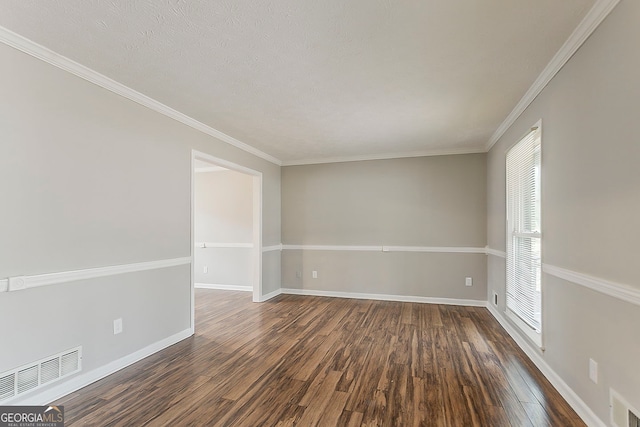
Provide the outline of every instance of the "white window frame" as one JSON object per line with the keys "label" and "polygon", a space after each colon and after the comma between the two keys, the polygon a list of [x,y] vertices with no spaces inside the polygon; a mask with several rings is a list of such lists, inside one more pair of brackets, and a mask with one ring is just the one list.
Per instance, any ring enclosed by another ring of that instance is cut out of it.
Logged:
{"label": "white window frame", "polygon": [[[505,158],[506,192],[506,246],[507,250],[506,265],[505,296],[505,314],[523,333],[539,347],[543,349],[542,340],[542,332],[543,328],[542,315],[542,301],[540,301],[540,324],[539,328],[532,326],[529,322],[525,321],[509,303],[508,293],[512,283],[515,279],[510,272],[510,262],[517,262],[518,258],[514,260],[514,253],[513,242],[515,238],[522,238],[539,239],[540,245],[540,256],[538,268],[538,275],[540,282],[540,294],[542,294],[542,262],[541,258],[542,234],[540,231],[532,231],[514,230],[514,226],[511,219],[516,211],[522,212],[511,203],[510,187],[510,183],[508,175],[508,155],[510,151],[531,137],[534,132],[536,133],[535,137],[540,150],[540,162],[539,166],[541,169],[542,163],[542,122],[540,120],[515,144],[507,150]],[[537,177],[537,185],[541,186],[541,175],[539,170]],[[536,201],[540,205],[542,200],[540,198]],[[527,262],[533,262],[533,259],[528,259]],[[516,273],[512,267],[514,277]],[[539,187],[539,195],[542,190]],[[541,206],[537,207],[541,210]]]}

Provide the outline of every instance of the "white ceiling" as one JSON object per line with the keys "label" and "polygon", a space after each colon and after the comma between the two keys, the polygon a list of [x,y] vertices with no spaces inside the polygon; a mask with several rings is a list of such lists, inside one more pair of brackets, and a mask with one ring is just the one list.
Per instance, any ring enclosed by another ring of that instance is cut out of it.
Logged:
{"label": "white ceiling", "polygon": [[234,138],[288,163],[310,159],[426,153],[483,151],[486,143],[593,5],[595,0],[372,0],[304,0],[202,1],[6,0],[0,3],[0,25],[156,100]]}

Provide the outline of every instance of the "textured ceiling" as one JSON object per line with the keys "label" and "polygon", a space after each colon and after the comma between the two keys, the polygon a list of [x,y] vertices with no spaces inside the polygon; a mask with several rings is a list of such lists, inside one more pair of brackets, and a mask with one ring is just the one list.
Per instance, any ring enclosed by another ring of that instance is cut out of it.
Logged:
{"label": "textured ceiling", "polygon": [[394,2],[387,0],[306,0],[202,1],[6,0],[0,3],[0,25],[105,75],[241,141],[285,161],[315,158],[450,151],[479,151],[593,5],[595,0],[409,0]]}

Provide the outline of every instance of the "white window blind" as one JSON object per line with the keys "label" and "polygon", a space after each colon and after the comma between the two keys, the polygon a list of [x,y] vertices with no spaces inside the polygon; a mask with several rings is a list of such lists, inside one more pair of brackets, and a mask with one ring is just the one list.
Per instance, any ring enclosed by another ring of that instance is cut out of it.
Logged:
{"label": "white window blind", "polygon": [[541,229],[540,194],[541,140],[541,132],[539,127],[535,127],[507,153],[506,160],[507,234],[507,265],[506,296],[507,308],[528,327],[537,333],[541,331]]}

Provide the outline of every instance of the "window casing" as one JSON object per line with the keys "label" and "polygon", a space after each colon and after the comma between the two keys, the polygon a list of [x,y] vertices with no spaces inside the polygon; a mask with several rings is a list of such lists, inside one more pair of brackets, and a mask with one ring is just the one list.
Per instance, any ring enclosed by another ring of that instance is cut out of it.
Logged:
{"label": "window casing", "polygon": [[541,129],[539,124],[506,153],[507,243],[506,302],[508,316],[537,344],[541,346],[542,316],[542,295],[541,278],[542,274],[541,253],[541,200],[540,196],[541,166]]}

